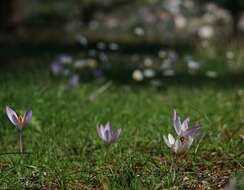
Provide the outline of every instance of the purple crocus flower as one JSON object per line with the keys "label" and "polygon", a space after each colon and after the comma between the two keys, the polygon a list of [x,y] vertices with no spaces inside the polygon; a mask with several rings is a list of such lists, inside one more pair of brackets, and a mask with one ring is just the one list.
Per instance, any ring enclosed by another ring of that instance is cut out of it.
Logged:
{"label": "purple crocus flower", "polygon": [[22,130],[29,122],[32,116],[32,111],[28,111],[23,114],[25,115],[17,115],[15,111],[8,106],[6,106],[5,110],[7,115],[9,119],[12,123],[14,125],[20,130]]}
{"label": "purple crocus flower", "polygon": [[24,127],[28,124],[32,116],[32,111],[28,111],[23,114],[25,115],[20,115],[19,113],[19,115],[12,109],[8,106],[6,106],[5,110],[7,115],[9,119],[12,123],[14,125],[18,128],[19,136],[19,141],[20,151],[22,154],[23,150],[23,141],[22,139],[23,133],[22,131]]}
{"label": "purple crocus flower", "polygon": [[71,56],[67,54],[62,54],[60,55],[59,55],[51,65],[51,72],[55,75],[63,74],[65,67],[65,65],[71,64],[72,62],[73,61]]}
{"label": "purple crocus flower", "polygon": [[60,54],[57,59],[60,64],[71,64],[73,60],[72,58],[73,57],[68,54]]}
{"label": "purple crocus flower", "polygon": [[176,154],[182,154],[186,152],[189,149],[193,142],[193,137],[198,131],[202,126],[200,125],[196,125],[190,128],[188,127],[189,123],[189,119],[188,117],[181,123],[180,119],[177,115],[175,110],[173,113],[173,124],[176,132],[179,138],[177,139],[176,139],[170,134],[168,134],[168,137],[164,136],[163,137],[165,142],[170,149]]}
{"label": "purple crocus flower", "polygon": [[55,62],[51,64],[51,71],[54,75],[58,75],[63,72],[64,68],[63,65],[58,62]]}
{"label": "purple crocus flower", "polygon": [[68,79],[67,87],[69,88],[73,88],[79,85],[79,81],[80,79],[79,75],[75,74],[74,75],[73,74],[69,80]]}
{"label": "purple crocus flower", "polygon": [[191,137],[190,137],[183,139],[176,139],[170,134],[168,134],[168,137],[164,136],[163,135],[164,140],[167,145],[174,153],[180,155],[178,154],[183,154],[189,149],[193,142],[193,138]]}
{"label": "purple crocus flower", "polygon": [[186,138],[190,136],[195,135],[198,130],[203,126],[201,125],[194,125],[194,126],[190,128],[187,126],[189,126],[189,122],[190,120],[188,116],[181,124],[180,117],[178,117],[176,112],[174,109],[173,116],[173,124],[176,132],[178,136],[185,138]]}
{"label": "purple crocus flower", "polygon": [[120,128],[116,128],[114,132],[112,132],[112,126],[111,122],[108,122],[105,126],[101,125],[97,125],[97,132],[100,138],[107,143],[110,144],[114,143],[118,138],[120,136],[121,130]]}

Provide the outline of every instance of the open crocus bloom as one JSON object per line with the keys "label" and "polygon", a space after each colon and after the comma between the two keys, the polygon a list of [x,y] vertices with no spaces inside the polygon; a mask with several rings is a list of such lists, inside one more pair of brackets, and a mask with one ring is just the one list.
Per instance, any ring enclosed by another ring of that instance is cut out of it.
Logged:
{"label": "open crocus bloom", "polygon": [[189,119],[188,117],[181,123],[180,119],[177,115],[175,110],[173,113],[173,124],[176,132],[179,138],[177,139],[176,139],[170,134],[167,136],[169,137],[163,136],[165,142],[169,148],[171,148],[172,151],[177,154],[182,154],[186,152],[189,149],[193,142],[193,137],[198,131],[202,126],[203,125],[194,125],[194,126],[190,128],[188,127],[189,123]]}
{"label": "open crocus bloom", "polygon": [[173,116],[173,124],[176,132],[178,136],[183,137],[181,138],[186,138],[195,134],[196,134],[200,127],[201,129],[202,125],[194,125],[194,126],[190,128],[187,126],[189,126],[189,122],[190,120],[188,116],[181,124],[180,117],[178,117],[175,110],[174,109]]}
{"label": "open crocus bloom", "polygon": [[6,106],[5,110],[7,115],[9,119],[12,123],[13,124],[21,130],[22,129],[28,124],[32,116],[32,111],[27,111],[23,116],[21,115],[17,115],[15,111],[13,110],[8,106]]}
{"label": "open crocus bloom", "polygon": [[170,134],[168,134],[168,137],[164,136],[163,137],[165,142],[170,149],[176,154],[182,154],[186,152],[190,147],[192,145],[193,139],[194,138],[190,137],[183,139],[176,139]]}
{"label": "open crocus bloom", "polygon": [[121,131],[121,130],[122,129],[118,128],[114,130],[116,131],[112,132],[112,126],[111,122],[108,122],[105,126],[101,125],[97,125],[97,132],[101,139],[106,142],[106,143],[111,144],[117,140],[120,135]]}

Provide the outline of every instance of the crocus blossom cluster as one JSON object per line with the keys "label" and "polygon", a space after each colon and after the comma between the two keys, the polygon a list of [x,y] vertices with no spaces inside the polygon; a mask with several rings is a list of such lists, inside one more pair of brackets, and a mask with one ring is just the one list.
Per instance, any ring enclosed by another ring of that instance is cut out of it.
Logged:
{"label": "crocus blossom cluster", "polygon": [[181,124],[180,117],[178,117],[176,111],[174,111],[173,114],[173,125],[178,137],[176,140],[171,134],[168,134],[168,137],[164,136],[163,137],[165,142],[170,149],[176,154],[183,154],[189,149],[193,142],[193,137],[198,131],[202,126],[203,125],[194,125],[193,127],[189,128],[189,120],[188,116]]}
{"label": "crocus blossom cluster", "polygon": [[[163,136],[165,142],[170,149],[176,154],[183,154],[189,149],[193,142],[194,138],[193,139],[194,136],[202,126],[203,125],[193,125],[195,126],[189,128],[189,121],[190,121],[188,117],[181,123],[180,117],[178,117],[176,111],[174,111],[173,114],[173,125],[176,132],[178,136],[178,138],[174,138],[172,134],[168,134],[168,136]],[[23,150],[22,139],[22,131],[24,127],[28,124],[32,116],[32,111],[28,111],[23,114],[24,115],[18,114],[13,110],[13,109],[8,106],[6,106],[5,110],[8,117],[12,124],[17,127],[19,132],[19,136],[20,152],[24,151]],[[112,123],[111,122],[107,122],[104,127],[104,125],[100,124],[101,125],[98,124],[96,128],[99,136],[102,140],[108,144],[111,144],[115,142],[119,137],[121,133],[121,129],[120,128],[116,128],[113,133],[112,127]]]}
{"label": "crocus blossom cluster", "polygon": [[104,127],[101,123],[101,125],[97,125],[97,132],[100,138],[104,141],[109,144],[111,144],[117,140],[120,135],[121,131],[121,129],[120,128],[116,128],[114,132],[112,130],[112,126],[111,122],[108,122]]}
{"label": "crocus blossom cluster", "polygon": [[96,60],[91,58],[87,59],[74,59],[71,55],[67,54],[61,54],[53,61],[50,67],[51,73],[55,76],[59,76],[64,77],[68,80],[67,81],[66,87],[71,88],[78,86],[81,80],[82,79],[99,78],[103,77],[103,72],[101,68],[101,67]]}

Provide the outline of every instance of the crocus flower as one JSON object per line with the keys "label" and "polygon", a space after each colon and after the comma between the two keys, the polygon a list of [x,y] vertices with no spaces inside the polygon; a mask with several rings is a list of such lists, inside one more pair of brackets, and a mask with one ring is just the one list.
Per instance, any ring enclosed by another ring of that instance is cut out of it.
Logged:
{"label": "crocus flower", "polygon": [[6,106],[5,110],[7,115],[9,119],[12,123],[14,125],[20,130],[22,130],[29,122],[32,116],[32,111],[28,111],[23,114],[25,115],[17,115],[17,113],[12,109],[8,106]]}
{"label": "crocus flower", "polygon": [[178,117],[176,112],[174,109],[173,116],[173,124],[176,132],[178,136],[182,137],[183,138],[187,138],[189,136],[196,134],[196,133],[199,129],[199,128],[203,127],[200,125],[194,125],[194,126],[190,128],[187,126],[189,126],[189,122],[190,120],[188,116],[181,124],[180,117]]}
{"label": "crocus flower", "polygon": [[117,140],[120,135],[121,131],[121,129],[120,128],[116,128],[114,132],[112,130],[112,126],[111,122],[108,122],[105,126],[101,125],[97,125],[97,132],[100,138],[104,141],[109,144],[111,144]]}
{"label": "crocus flower", "polygon": [[63,69],[63,65],[58,62],[55,62],[51,64],[51,71],[54,75],[58,75],[63,72],[64,68]]}
{"label": "crocus flower", "polygon": [[73,57],[68,54],[60,54],[57,59],[59,63],[64,64],[71,64],[73,60],[72,58]]}
{"label": "crocus flower", "polygon": [[67,87],[69,88],[73,88],[79,85],[79,81],[80,79],[79,75],[75,74],[74,75],[73,74],[69,80],[68,79]]}
{"label": "crocus flower", "polygon": [[9,119],[12,123],[14,125],[18,128],[19,136],[19,141],[20,151],[22,154],[23,150],[23,146],[22,135],[23,137],[22,131],[24,127],[28,124],[32,116],[32,111],[28,111],[23,114],[25,115],[20,115],[19,113],[19,115],[13,110],[8,106],[6,106],[5,110],[7,115]]}
{"label": "crocus flower", "polygon": [[176,139],[170,134],[168,134],[168,137],[163,136],[165,142],[170,149],[176,154],[182,154],[186,152],[190,147],[193,141],[193,138],[191,137],[189,137],[185,139]]}
{"label": "crocus flower", "polygon": [[51,65],[51,72],[55,75],[63,74],[65,69],[65,65],[68,65],[72,63],[72,61],[73,61],[71,56],[67,54],[63,54],[59,55]]}
{"label": "crocus flower", "polygon": [[177,115],[175,110],[173,113],[173,124],[176,132],[178,136],[178,139],[176,139],[170,134],[167,136],[169,137],[163,136],[165,142],[170,149],[176,154],[182,154],[186,152],[189,149],[193,142],[193,137],[198,131],[202,126],[200,125],[196,125],[190,128],[188,127],[189,123],[189,119],[188,117],[181,123],[180,119]]}

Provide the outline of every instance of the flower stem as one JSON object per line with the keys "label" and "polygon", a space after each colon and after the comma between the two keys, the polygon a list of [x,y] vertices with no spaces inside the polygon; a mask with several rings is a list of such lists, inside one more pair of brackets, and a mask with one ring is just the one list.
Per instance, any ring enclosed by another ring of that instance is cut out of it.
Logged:
{"label": "flower stem", "polygon": [[105,147],[105,162],[108,162],[110,155],[110,144],[106,144]]}
{"label": "flower stem", "polygon": [[172,155],[172,157],[170,171],[171,175],[173,173],[172,180],[174,183],[176,176],[176,165],[175,161],[176,163],[175,155]]}
{"label": "flower stem", "polygon": [[22,130],[19,130],[19,143],[20,153],[23,153],[23,134]]}

